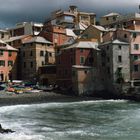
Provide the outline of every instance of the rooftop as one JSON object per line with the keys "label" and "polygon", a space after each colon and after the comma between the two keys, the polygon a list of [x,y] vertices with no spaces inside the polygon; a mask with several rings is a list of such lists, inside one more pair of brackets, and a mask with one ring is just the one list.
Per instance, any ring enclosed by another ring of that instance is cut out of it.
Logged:
{"label": "rooftop", "polygon": [[117,44],[128,45],[130,43],[122,41],[121,41],[117,39],[113,40],[110,40],[112,41],[105,42],[101,44],[100,45],[100,46],[110,44]]}
{"label": "rooftop", "polygon": [[18,36],[10,37],[10,39],[4,41],[7,42],[11,42],[17,40],[22,39],[28,36],[31,36],[29,35],[20,35],[22,36]]}
{"label": "rooftop", "polygon": [[71,45],[68,47],[61,49],[64,50],[75,48],[86,48],[84,49],[88,48],[86,49],[92,49],[99,50],[98,45],[98,43],[89,41],[80,41],[77,43],[75,43]]}
{"label": "rooftop", "polygon": [[0,43],[4,45],[2,46],[0,46],[0,49],[5,50],[18,51],[18,49],[16,49],[13,47],[4,42],[5,41],[0,40]]}
{"label": "rooftop", "polygon": [[36,42],[37,43],[43,43],[47,44],[51,44],[53,43],[40,36],[36,36],[34,37],[29,40],[23,42],[23,44]]}
{"label": "rooftop", "polygon": [[107,31],[104,27],[96,25],[91,25],[101,31]]}
{"label": "rooftop", "polygon": [[73,31],[72,29],[66,29],[66,35],[68,36],[77,37]]}
{"label": "rooftop", "polygon": [[81,22],[80,22],[77,24],[76,25],[74,30],[85,30],[88,26]]}
{"label": "rooftop", "polygon": [[121,14],[117,13],[112,13],[114,12],[110,13],[106,15],[102,16],[103,17],[117,16]]}

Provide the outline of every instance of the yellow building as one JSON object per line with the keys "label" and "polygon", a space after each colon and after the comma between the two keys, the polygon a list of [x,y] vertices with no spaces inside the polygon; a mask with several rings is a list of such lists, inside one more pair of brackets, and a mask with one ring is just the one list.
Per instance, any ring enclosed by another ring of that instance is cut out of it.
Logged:
{"label": "yellow building", "polygon": [[84,39],[87,40],[85,39],[92,40],[97,40],[99,43],[103,41],[103,37],[102,39],[104,33],[108,31],[103,27],[102,26],[90,25],[81,35],[80,39]]}
{"label": "yellow building", "polygon": [[51,64],[55,63],[55,55],[53,47],[51,42],[47,41],[45,38],[38,36],[36,36],[31,39],[27,40],[23,43],[23,45],[20,50],[21,64],[22,72],[21,72],[23,81],[24,80],[36,80],[36,79],[38,76],[38,68],[42,66],[47,64]]}
{"label": "yellow building", "polygon": [[117,13],[110,13],[106,15],[105,15],[100,18],[100,25],[103,26],[108,26],[108,25],[113,23],[117,21],[117,18],[121,15]]}

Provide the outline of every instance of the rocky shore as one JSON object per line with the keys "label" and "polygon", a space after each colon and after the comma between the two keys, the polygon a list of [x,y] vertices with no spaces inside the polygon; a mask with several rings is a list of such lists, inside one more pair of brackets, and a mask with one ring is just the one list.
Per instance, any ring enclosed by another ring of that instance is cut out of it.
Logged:
{"label": "rocky shore", "polygon": [[53,102],[63,102],[80,101],[90,100],[94,100],[97,98],[93,97],[86,97],[70,96],[66,95],[58,94],[51,92],[40,92],[38,93],[33,93],[27,94],[29,93],[23,94],[14,94],[0,93],[0,105],[8,105],[25,104],[40,103]]}

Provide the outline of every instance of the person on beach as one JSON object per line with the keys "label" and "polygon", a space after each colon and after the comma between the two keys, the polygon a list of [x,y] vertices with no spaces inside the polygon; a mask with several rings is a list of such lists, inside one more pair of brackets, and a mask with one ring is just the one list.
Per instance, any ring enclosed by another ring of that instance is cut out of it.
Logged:
{"label": "person on beach", "polygon": [[11,129],[3,129],[1,123],[0,126],[0,133],[10,133],[8,132],[12,133],[16,131],[12,131]]}

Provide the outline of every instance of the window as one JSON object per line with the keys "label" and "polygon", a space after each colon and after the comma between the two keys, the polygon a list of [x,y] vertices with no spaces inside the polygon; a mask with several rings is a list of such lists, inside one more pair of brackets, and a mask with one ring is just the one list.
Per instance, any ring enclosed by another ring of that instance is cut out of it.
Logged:
{"label": "window", "polygon": [[23,65],[24,68],[26,68],[26,62],[24,62]]}
{"label": "window", "polygon": [[1,38],[4,38],[4,33],[2,33],[1,36]]}
{"label": "window", "polygon": [[127,25],[125,21],[123,24],[125,27]]}
{"label": "window", "polygon": [[103,61],[102,63],[102,67],[105,67],[105,63]]}
{"label": "window", "polygon": [[80,64],[83,64],[85,61],[85,57],[81,56],[80,57]]}
{"label": "window", "polygon": [[138,65],[134,65],[134,71],[137,72],[139,71]]}
{"label": "window", "polygon": [[134,44],[134,50],[139,50],[139,44]]}
{"label": "window", "polygon": [[89,57],[89,63],[92,64],[93,62],[93,57]]}
{"label": "window", "polygon": [[33,62],[30,62],[30,66],[32,69],[33,65]]}
{"label": "window", "polygon": [[110,62],[110,58],[108,56],[107,58],[107,62]]}
{"label": "window", "polygon": [[49,56],[52,57],[52,53],[49,53]]}
{"label": "window", "polygon": [[73,77],[77,75],[76,74],[74,70],[73,69],[72,74]]}
{"label": "window", "polygon": [[135,33],[133,33],[133,38],[136,38],[137,36],[137,34]]}
{"label": "window", "polygon": [[33,52],[31,50],[30,52],[30,56],[33,56]]}
{"label": "window", "polygon": [[70,61],[72,65],[73,63],[73,58],[71,56]]}
{"label": "window", "polygon": [[127,34],[124,34],[124,38],[127,38]]}
{"label": "window", "polygon": [[67,69],[65,69],[64,74],[67,75],[68,73]]}
{"label": "window", "polygon": [[83,52],[83,49],[81,47],[80,52]]}
{"label": "window", "polygon": [[110,74],[110,67],[107,67],[107,73]]}
{"label": "window", "polygon": [[44,56],[44,51],[40,51],[40,56]]}
{"label": "window", "polygon": [[0,50],[0,56],[4,55],[3,54],[3,50]]}
{"label": "window", "polygon": [[25,57],[25,52],[23,52],[23,57]]}
{"label": "window", "polygon": [[122,46],[120,45],[118,47],[120,51],[122,48]]}
{"label": "window", "polygon": [[118,62],[122,62],[122,56],[119,55],[118,58]]}
{"label": "window", "polygon": [[42,61],[42,67],[44,65],[44,61]]}
{"label": "window", "polygon": [[122,67],[118,67],[117,70],[120,74],[122,71]]}
{"label": "window", "polygon": [[4,60],[0,60],[0,66],[5,66],[5,61]]}
{"label": "window", "polygon": [[113,20],[116,21],[116,17],[114,15]]}
{"label": "window", "polygon": [[85,74],[89,73],[87,72],[89,71],[84,71]]}
{"label": "window", "polygon": [[61,64],[61,58],[59,56],[58,60],[58,64]]}
{"label": "window", "polygon": [[133,58],[135,60],[139,59],[138,58],[138,55],[134,55]]}
{"label": "window", "polygon": [[107,50],[109,50],[109,46],[107,46]]}
{"label": "window", "polygon": [[108,16],[107,18],[106,16],[106,20],[109,20]]}
{"label": "window", "polygon": [[61,70],[58,71],[59,76],[61,76]]}
{"label": "window", "polygon": [[9,58],[10,57],[12,56],[12,52],[10,50],[8,53]]}
{"label": "window", "polygon": [[8,61],[8,66],[13,66],[13,61]]}

